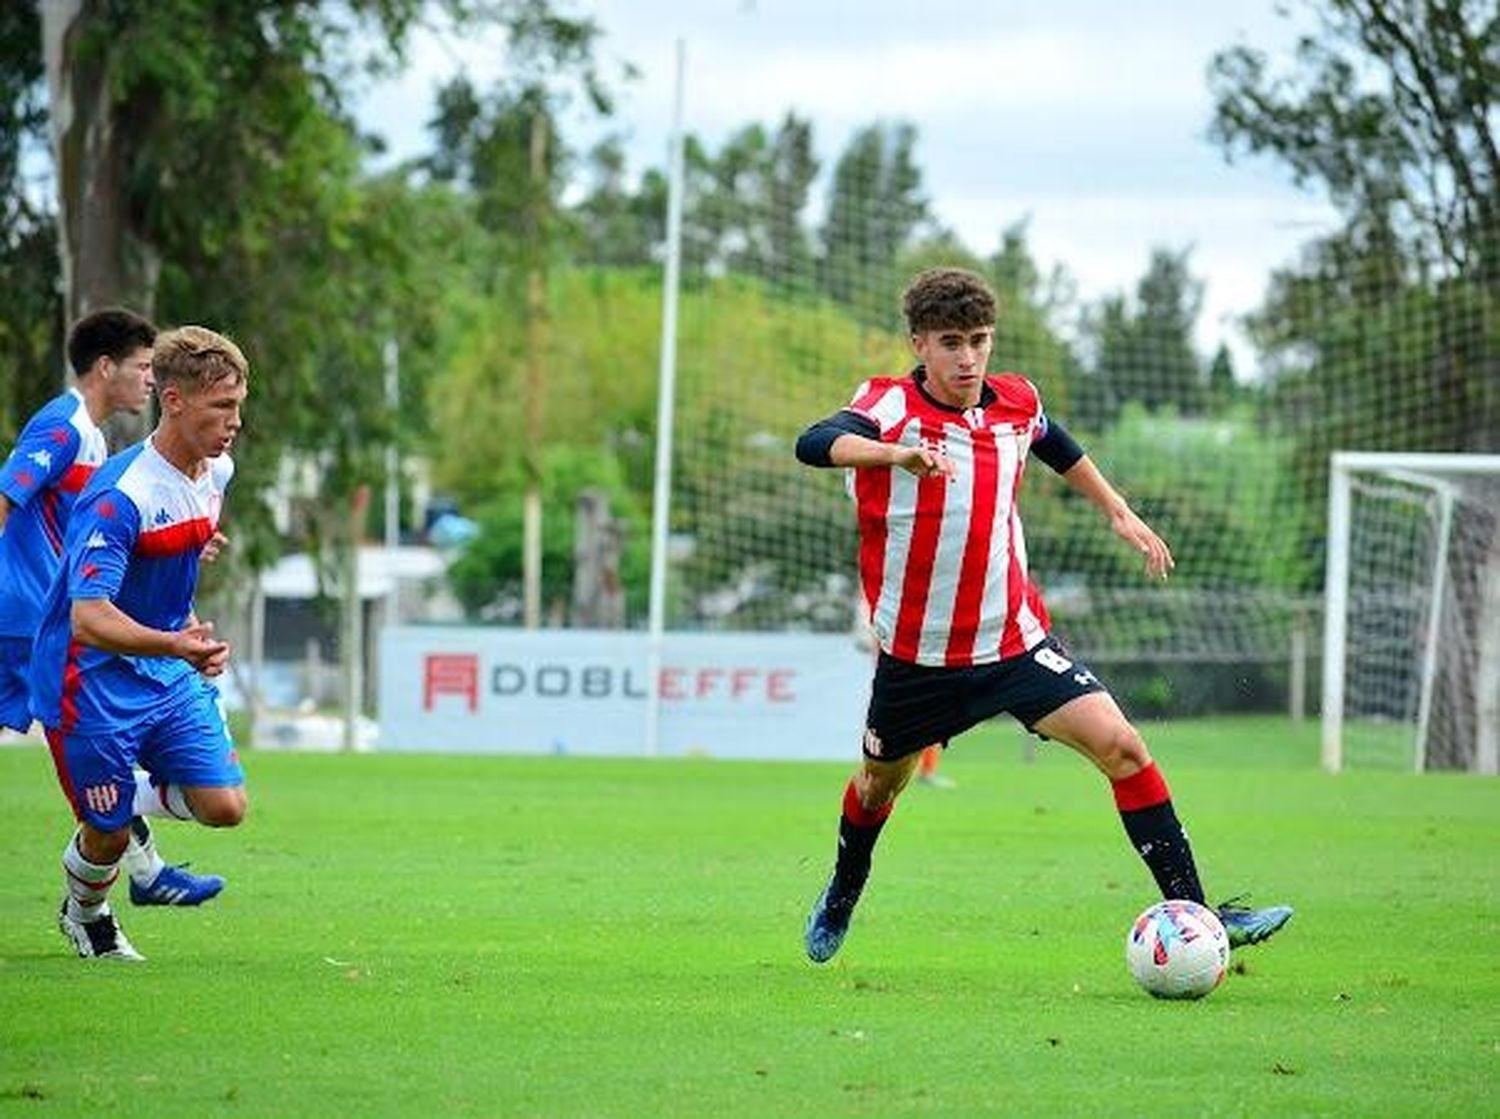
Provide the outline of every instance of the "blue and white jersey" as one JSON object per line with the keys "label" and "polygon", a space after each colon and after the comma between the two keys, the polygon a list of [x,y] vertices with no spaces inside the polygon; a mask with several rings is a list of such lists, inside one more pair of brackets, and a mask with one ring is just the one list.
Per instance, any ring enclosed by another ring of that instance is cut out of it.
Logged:
{"label": "blue and white jersey", "polygon": [[0,489],[12,506],[0,540],[0,637],[30,637],[34,634],[48,589],[58,569],[69,517],[79,493],[107,456],[105,436],[89,415],[81,393],[71,388],[42,406],[28,421],[0,472]]}
{"label": "blue and white jersey", "polygon": [[35,641],[30,680],[33,714],[47,727],[86,734],[105,733],[136,724],[196,670],[180,658],[117,654],[81,644],[72,636],[71,609],[73,601],[107,599],[132,619],[155,630],[182,630],[192,617],[201,551],[217,529],[225,490],[234,470],[228,455],[211,460],[200,478],[190,479],[158,453],[148,439],[106,460],[78,499],[65,538],[62,573],[52,584]]}

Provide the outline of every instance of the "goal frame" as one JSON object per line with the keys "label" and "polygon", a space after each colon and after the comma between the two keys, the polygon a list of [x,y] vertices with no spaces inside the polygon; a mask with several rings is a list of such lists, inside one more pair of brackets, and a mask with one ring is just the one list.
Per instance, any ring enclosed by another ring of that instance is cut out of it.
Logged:
{"label": "goal frame", "polygon": [[[1349,592],[1349,559],[1352,524],[1352,476],[1357,472],[1381,472],[1392,478],[1423,486],[1435,492],[1439,500],[1439,537],[1429,592],[1429,617],[1436,620],[1444,593],[1454,492],[1445,479],[1461,476],[1500,475],[1500,454],[1335,451],[1330,458],[1321,713],[1321,763],[1326,772],[1339,773],[1343,767],[1343,733]],[[1428,626],[1423,652],[1414,756],[1414,769],[1420,773],[1425,767],[1427,733],[1440,639],[1440,624]],[[1477,772],[1493,774],[1497,771],[1494,743],[1481,743],[1475,762]]]}

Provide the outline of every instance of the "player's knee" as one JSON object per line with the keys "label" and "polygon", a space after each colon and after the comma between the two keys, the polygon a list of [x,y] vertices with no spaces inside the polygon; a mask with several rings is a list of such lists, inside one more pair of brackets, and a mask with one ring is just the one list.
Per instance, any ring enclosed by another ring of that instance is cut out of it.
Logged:
{"label": "player's knee", "polygon": [[1149,751],[1141,735],[1129,723],[1122,723],[1108,735],[1095,754],[1101,768],[1113,779],[1121,779],[1141,770],[1151,763]]}
{"label": "player's knee", "polygon": [[235,827],[243,821],[248,809],[248,802],[243,789],[227,788],[208,790],[193,790],[197,795],[191,798],[190,802],[195,818],[206,826],[220,828]]}
{"label": "player's knee", "polygon": [[912,755],[910,759],[904,759],[899,763],[882,763],[878,765],[867,762],[856,775],[854,784],[857,797],[862,808],[871,812],[877,812],[891,804],[903,789],[915,767],[918,755]]}

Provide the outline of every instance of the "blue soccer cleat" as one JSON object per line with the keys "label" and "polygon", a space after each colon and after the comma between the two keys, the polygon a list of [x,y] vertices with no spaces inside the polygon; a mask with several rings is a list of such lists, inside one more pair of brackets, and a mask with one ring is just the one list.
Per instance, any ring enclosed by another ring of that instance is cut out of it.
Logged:
{"label": "blue soccer cleat", "polygon": [[1292,907],[1284,905],[1253,909],[1239,903],[1244,900],[1245,895],[1239,895],[1219,905],[1216,912],[1228,935],[1231,948],[1257,944],[1266,940],[1282,928],[1294,914]]}
{"label": "blue soccer cleat", "polygon": [[816,963],[825,963],[837,953],[847,933],[852,914],[861,892],[861,887],[850,888],[840,883],[836,874],[828,882],[809,915],[805,933],[805,946],[808,957]]}
{"label": "blue soccer cleat", "polygon": [[149,885],[143,886],[131,879],[129,892],[131,903],[140,906],[197,906],[217,896],[224,889],[225,879],[216,875],[194,875],[186,870],[184,864],[180,866],[165,865]]}

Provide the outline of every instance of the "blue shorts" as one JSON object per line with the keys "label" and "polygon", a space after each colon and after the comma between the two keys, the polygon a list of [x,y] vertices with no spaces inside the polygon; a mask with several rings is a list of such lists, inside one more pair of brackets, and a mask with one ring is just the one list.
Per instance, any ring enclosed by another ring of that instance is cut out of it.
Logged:
{"label": "blue shorts", "polygon": [[216,688],[200,675],[194,674],[186,678],[181,695],[138,724],[112,733],[84,735],[48,727],[47,735],[59,781],[78,819],[103,832],[116,831],[127,826],[133,814],[136,765],[146,770],[158,786],[172,784],[187,787],[238,787],[245,781],[222,711],[222,703]]}
{"label": "blue shorts", "polygon": [[32,720],[30,709],[27,676],[31,657],[32,641],[29,637],[0,636],[0,725],[23,732],[30,727]]}

